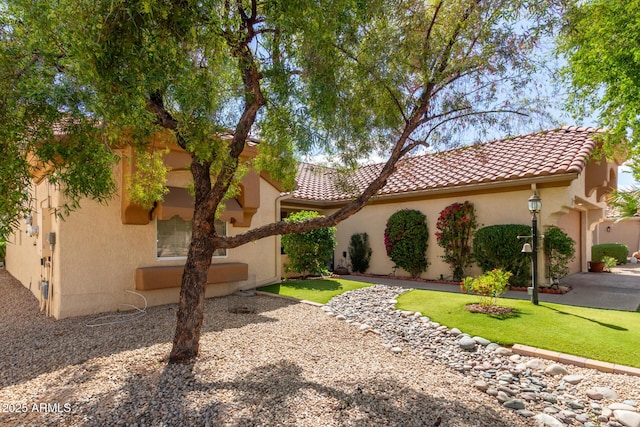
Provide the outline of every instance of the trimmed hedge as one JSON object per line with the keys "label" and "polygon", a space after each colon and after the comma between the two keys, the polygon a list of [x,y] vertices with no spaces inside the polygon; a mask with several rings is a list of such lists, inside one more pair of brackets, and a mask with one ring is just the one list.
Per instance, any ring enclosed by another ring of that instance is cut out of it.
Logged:
{"label": "trimmed hedge", "polygon": [[527,225],[515,224],[504,224],[484,227],[476,231],[473,243],[474,258],[485,273],[497,268],[514,274],[509,281],[512,286],[522,287],[531,282],[531,256],[521,252],[523,241],[517,238],[520,235],[531,235],[531,227]]}
{"label": "trimmed hedge", "polygon": [[628,249],[627,245],[618,243],[609,243],[605,244],[592,245],[591,249],[591,261],[603,261],[603,258],[606,256],[612,257],[616,259],[618,264],[623,264],[627,263]]}

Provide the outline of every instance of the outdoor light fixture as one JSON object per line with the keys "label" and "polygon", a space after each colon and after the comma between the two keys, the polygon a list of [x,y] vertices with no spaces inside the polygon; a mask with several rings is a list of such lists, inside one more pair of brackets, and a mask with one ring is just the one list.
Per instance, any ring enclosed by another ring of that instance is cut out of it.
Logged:
{"label": "outdoor light fixture", "polygon": [[534,193],[528,200],[528,208],[532,215],[534,215],[540,212],[542,205],[542,203],[540,197],[534,191]]}
{"label": "outdoor light fixture", "polygon": [[522,251],[520,252],[525,253],[531,253],[532,251],[532,249],[531,244],[527,243],[526,242],[523,246]]}
{"label": "outdoor light fixture", "polygon": [[532,261],[532,300],[533,304],[538,305],[538,273],[537,269],[538,259],[538,242],[537,215],[541,211],[542,203],[540,198],[535,191],[534,193],[528,200],[528,207],[532,217],[532,241],[531,245]]}

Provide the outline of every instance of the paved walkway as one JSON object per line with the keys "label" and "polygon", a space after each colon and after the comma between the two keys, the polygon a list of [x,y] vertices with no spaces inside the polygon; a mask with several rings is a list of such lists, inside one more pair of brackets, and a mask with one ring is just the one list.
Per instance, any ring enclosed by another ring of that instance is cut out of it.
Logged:
{"label": "paved walkway", "polygon": [[[557,303],[561,304],[628,311],[637,311],[640,306],[640,264],[629,264],[614,268],[612,273],[576,273],[561,280],[561,285],[573,287],[571,291],[565,294],[553,294],[539,293],[539,301]],[[425,289],[461,293],[459,286],[438,283],[386,278],[355,276],[341,276],[346,279],[371,283],[392,285],[418,289]],[[508,291],[503,297],[515,299],[530,299],[526,292]]]}

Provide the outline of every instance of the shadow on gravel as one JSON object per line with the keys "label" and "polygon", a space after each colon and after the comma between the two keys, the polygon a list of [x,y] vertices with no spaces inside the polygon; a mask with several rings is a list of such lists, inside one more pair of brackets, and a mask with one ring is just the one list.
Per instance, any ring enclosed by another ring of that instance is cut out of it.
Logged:
{"label": "shadow on gravel", "polygon": [[[0,388],[30,380],[44,373],[55,371],[69,365],[80,364],[93,359],[121,352],[165,343],[169,346],[172,341],[175,328],[177,304],[149,307],[144,315],[127,322],[94,327],[86,326],[97,323],[104,314],[57,320],[47,317],[39,311],[38,302],[31,292],[5,271],[0,269],[0,345]],[[205,311],[202,333],[243,327],[250,324],[275,322],[266,312],[294,304],[294,301],[276,298],[254,297],[267,300],[257,306],[263,309],[246,314],[230,313],[227,298],[215,298],[206,300]],[[169,348],[163,357],[168,356]]]}
{"label": "shadow on gravel", "polygon": [[456,426],[489,425],[495,427],[505,427],[513,425],[490,408],[467,405],[464,396],[448,399],[433,396],[426,391],[416,392],[393,379],[374,378],[364,383],[343,383],[336,386],[329,386],[304,378],[302,368],[292,362],[281,360],[247,372],[244,376],[225,381],[202,382],[198,377],[224,377],[224,372],[198,373],[197,364],[179,365],[167,365],[159,375],[132,375],[123,387],[113,392],[100,396],[99,401],[73,403],[75,414],[63,416],[58,419],[61,425],[75,424],[96,426],[111,425],[153,425],[244,426],[347,425],[362,426],[377,425],[400,426]]}

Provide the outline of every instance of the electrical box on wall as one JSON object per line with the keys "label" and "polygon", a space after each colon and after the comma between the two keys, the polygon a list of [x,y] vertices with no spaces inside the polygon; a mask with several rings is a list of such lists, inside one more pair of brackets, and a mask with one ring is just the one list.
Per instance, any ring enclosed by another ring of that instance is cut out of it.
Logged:
{"label": "electrical box on wall", "polygon": [[56,243],[56,233],[54,232],[48,232],[46,237],[47,243],[51,245],[55,245]]}
{"label": "electrical box on wall", "polygon": [[37,237],[39,232],[39,226],[37,225],[29,225],[27,229],[27,234],[31,237]]}

